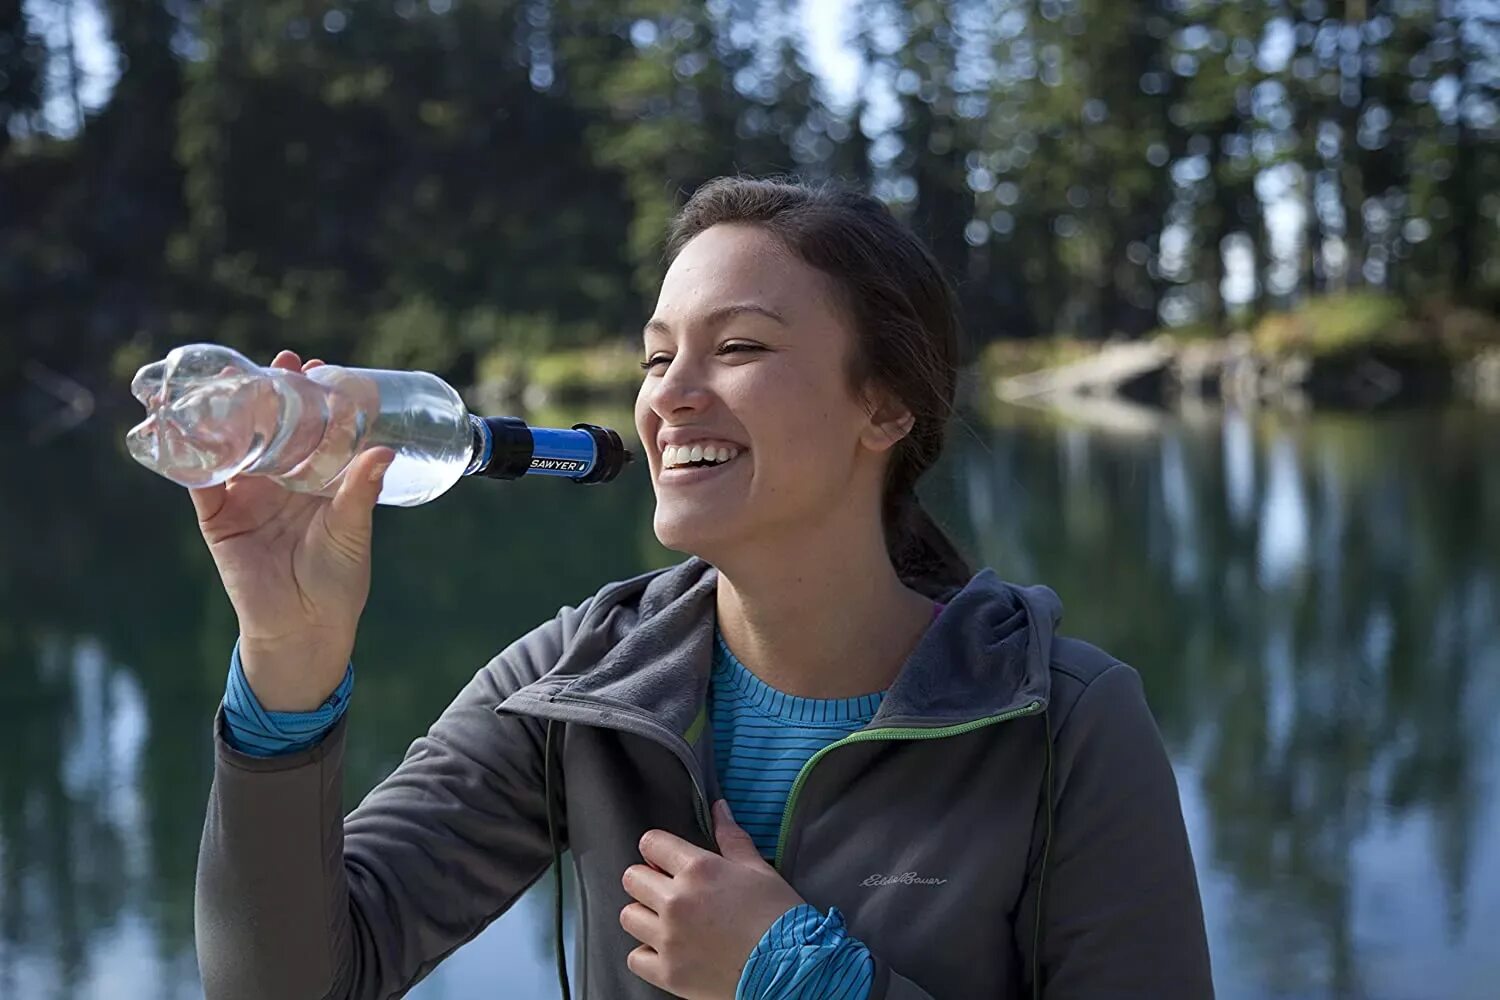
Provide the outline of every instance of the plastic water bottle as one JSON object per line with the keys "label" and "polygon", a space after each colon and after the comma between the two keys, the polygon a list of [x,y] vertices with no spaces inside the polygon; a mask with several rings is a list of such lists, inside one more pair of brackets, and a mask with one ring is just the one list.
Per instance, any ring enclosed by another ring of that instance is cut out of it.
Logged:
{"label": "plastic water bottle", "polygon": [[386,445],[395,451],[378,503],[411,507],[437,498],[465,476],[512,479],[529,474],[560,476],[585,484],[611,481],[632,458],[615,430],[579,423],[571,429],[531,428],[515,417],[481,417],[470,414],[457,391],[433,373],[322,365],[303,373],[256,365],[232,348],[209,344],[190,344],[173,349],[164,359],[142,367],[132,379],[131,392],[148,410],[147,418],[127,433],[128,452],[142,465],[185,487],[218,485],[236,475],[265,475],[292,491],[333,496],[349,463],[364,449]]}

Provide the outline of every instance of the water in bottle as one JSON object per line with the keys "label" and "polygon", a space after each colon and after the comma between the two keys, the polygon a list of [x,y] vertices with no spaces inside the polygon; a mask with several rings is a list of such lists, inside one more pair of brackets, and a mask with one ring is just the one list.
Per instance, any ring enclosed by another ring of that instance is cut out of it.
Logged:
{"label": "water in bottle", "polygon": [[148,417],[127,434],[127,447],[138,462],[181,485],[197,488],[221,483],[237,475],[265,475],[291,490],[332,497],[352,459],[366,448],[390,446],[396,455],[384,478],[379,503],[411,507],[441,496],[466,474],[510,479],[525,474],[562,475],[585,483],[611,480],[630,457],[614,431],[581,424],[569,431],[529,427],[516,418],[473,416],[456,390],[432,373],[322,365],[303,373],[258,366],[231,348],[209,344],[193,344],[173,349],[165,359],[142,367],[131,382],[131,393],[148,408]]}

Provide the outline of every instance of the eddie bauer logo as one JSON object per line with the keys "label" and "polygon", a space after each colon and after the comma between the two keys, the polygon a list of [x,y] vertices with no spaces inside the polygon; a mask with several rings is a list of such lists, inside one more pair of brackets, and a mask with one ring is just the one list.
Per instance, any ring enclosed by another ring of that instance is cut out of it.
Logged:
{"label": "eddie bauer logo", "polygon": [[919,877],[917,872],[906,872],[906,873],[886,875],[878,874],[873,874],[866,878],[860,885],[864,886],[911,885],[939,885],[944,884],[949,880],[936,878],[925,878]]}

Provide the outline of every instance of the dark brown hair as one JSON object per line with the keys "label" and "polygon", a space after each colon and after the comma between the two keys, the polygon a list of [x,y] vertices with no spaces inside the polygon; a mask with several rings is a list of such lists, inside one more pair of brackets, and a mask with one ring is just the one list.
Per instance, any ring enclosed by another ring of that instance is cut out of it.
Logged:
{"label": "dark brown hair", "polygon": [[910,433],[896,445],[886,470],[882,510],[886,544],[896,572],[910,587],[938,598],[967,583],[972,571],[954,544],[923,509],[915,493],[915,484],[940,455],[956,391],[959,326],[954,292],[930,250],[877,199],[831,183],[813,186],[793,181],[728,177],[713,180],[698,188],[670,224],[665,254],[667,267],[693,238],[718,223],[754,225],[767,231],[800,260],[831,278],[856,334],[848,370],[851,389],[858,397],[871,383],[899,398],[916,419]]}

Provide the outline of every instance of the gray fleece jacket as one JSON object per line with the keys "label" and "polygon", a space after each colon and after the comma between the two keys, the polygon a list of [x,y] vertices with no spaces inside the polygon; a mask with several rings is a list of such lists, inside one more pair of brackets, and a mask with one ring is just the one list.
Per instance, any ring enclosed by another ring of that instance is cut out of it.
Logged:
{"label": "gray fleece jacket", "polygon": [[[646,829],[663,828],[712,851],[709,803],[719,795],[706,710],[718,572],[699,559],[610,585],[514,642],[481,669],[392,772],[346,817],[340,815],[345,722],[311,750],[270,760],[240,755],[224,742],[222,712],[215,724],[216,766],[201,846],[196,891],[196,944],[208,1000],[368,1000],[400,996],[505,910],[569,848],[575,865],[581,908],[576,994],[587,1000],[667,997],[629,972],[624,957],[638,944],[617,922],[628,898],[619,880]],[[869,726],[817,753],[799,775],[787,804],[775,866],[800,895],[821,909],[836,905],[878,961],[872,1000],[1211,997],[1212,989],[1200,899],[1173,774],[1135,670],[1085,643],[1055,635],[1061,607],[1050,589],[1013,587],[985,569],[959,590],[905,663]],[[493,997],[510,996],[498,968]]]}

